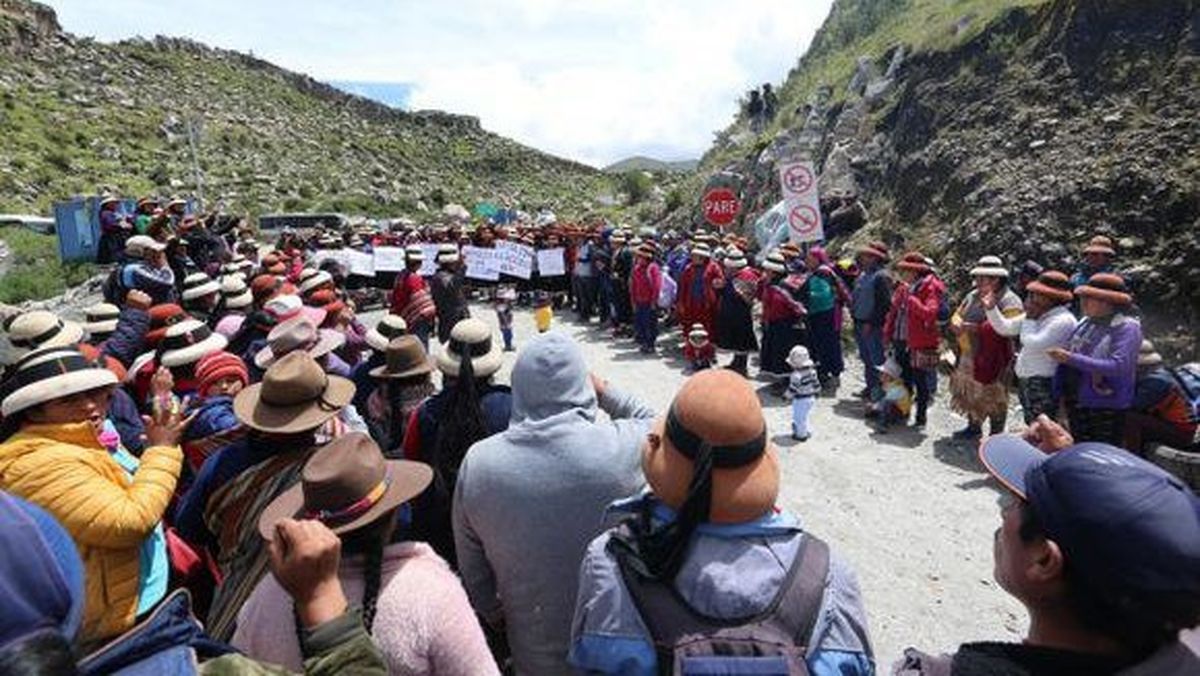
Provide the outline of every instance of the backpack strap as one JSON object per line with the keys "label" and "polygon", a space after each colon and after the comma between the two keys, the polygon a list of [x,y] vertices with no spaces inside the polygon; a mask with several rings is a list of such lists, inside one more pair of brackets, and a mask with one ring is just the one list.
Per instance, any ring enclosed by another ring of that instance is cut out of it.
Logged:
{"label": "backpack strap", "polygon": [[830,551],[827,543],[806,531],[781,594],[776,598],[770,622],[794,638],[794,644],[806,649],[810,646],[818,620],[825,593],[830,561]]}

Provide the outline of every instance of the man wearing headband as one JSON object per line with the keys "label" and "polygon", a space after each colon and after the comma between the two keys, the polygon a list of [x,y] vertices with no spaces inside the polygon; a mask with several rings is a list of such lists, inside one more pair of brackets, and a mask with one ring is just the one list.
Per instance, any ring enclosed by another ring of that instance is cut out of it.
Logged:
{"label": "man wearing headband", "polygon": [[[626,515],[624,523],[593,540],[582,563],[569,660],[576,669],[590,673],[655,674],[670,659],[686,673],[775,673],[856,674],[873,674],[873,661],[861,598],[854,572],[819,539],[803,531],[795,517],[775,507],[779,486],[779,464],[755,391],[745,379],[727,370],[701,372],[684,383],[666,416],[657,422],[643,444],[643,470],[652,492],[614,504],[609,511]],[[752,643],[754,657],[733,666],[728,656]],[[745,640],[738,649],[721,636],[734,626]]]}

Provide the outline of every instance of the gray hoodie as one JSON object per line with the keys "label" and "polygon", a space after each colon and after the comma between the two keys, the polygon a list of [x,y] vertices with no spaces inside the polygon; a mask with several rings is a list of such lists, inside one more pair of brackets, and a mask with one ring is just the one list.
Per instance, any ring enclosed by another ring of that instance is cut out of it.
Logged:
{"label": "gray hoodie", "polygon": [[[551,331],[525,345],[514,366],[511,379],[513,394],[511,424],[506,431],[476,443],[468,452],[460,469],[453,507],[454,532],[460,572],[473,607],[493,626],[505,626],[517,674],[571,674],[567,661],[580,565],[590,541],[603,531],[605,510],[612,501],[640,492],[644,486],[639,449],[656,413],[637,399],[608,386],[598,401],[579,347],[567,336]],[[597,408],[604,410],[612,420],[597,421]]]}

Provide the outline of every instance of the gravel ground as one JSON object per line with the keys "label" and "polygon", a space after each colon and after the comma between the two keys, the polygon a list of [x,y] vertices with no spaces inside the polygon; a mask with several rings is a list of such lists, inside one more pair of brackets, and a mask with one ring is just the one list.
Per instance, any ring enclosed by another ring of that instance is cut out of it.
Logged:
{"label": "gravel ground", "polygon": [[[863,591],[878,665],[888,667],[908,645],[928,651],[949,651],[962,642],[973,640],[1019,640],[1027,623],[1020,605],[997,586],[992,577],[992,541],[999,519],[996,493],[975,456],[975,445],[951,442],[947,437],[964,423],[939,399],[924,433],[905,429],[874,435],[862,419],[862,405],[849,397],[862,387],[861,363],[851,358],[837,398],[820,398],[811,418],[814,435],[807,443],[796,443],[790,438],[790,406],[759,389],[772,438],[781,450],[783,477],[779,504],[797,514],[808,529],[826,539],[856,570]],[[557,314],[553,326],[578,340],[593,370],[664,411],[685,376],[678,332],[661,335],[658,356],[642,356],[629,338],[615,341],[594,325],[580,325]],[[518,350],[534,333],[531,310],[517,309],[514,324]],[[495,315],[488,307],[475,305],[472,313],[495,327]],[[506,381],[513,357],[509,358],[499,378]],[[368,325],[378,319],[378,312],[363,315]]]}

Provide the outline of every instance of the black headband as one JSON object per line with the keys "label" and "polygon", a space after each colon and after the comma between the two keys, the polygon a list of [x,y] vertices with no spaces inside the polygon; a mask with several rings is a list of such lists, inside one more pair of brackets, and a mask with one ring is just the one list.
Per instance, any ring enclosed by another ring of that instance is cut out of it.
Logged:
{"label": "black headband", "polygon": [[481,342],[473,343],[467,343],[453,338],[447,343],[447,351],[461,357],[481,357],[489,354],[492,350],[492,341],[490,336]]}
{"label": "black headband", "polygon": [[[712,447],[712,464],[713,468],[730,469],[745,466],[761,457],[766,450],[767,430],[764,421],[763,430],[754,438],[741,444]],[[667,414],[665,426],[665,436],[670,442],[673,448],[689,459],[695,461],[706,442],[682,424],[673,404]]]}
{"label": "black headband", "polygon": [[10,337],[10,342],[14,347],[23,348],[34,348],[52,338],[65,328],[61,319],[57,319],[54,326],[39,334],[28,338],[14,338]]}
{"label": "black headband", "polygon": [[68,353],[63,356],[35,364],[26,368],[21,368],[14,376],[12,386],[6,389],[8,393],[14,392],[18,389],[42,380],[78,371],[103,369],[96,362],[89,360],[79,353]]}
{"label": "black headband", "polygon": [[211,337],[212,333],[207,325],[200,325],[193,330],[178,335],[165,337],[161,342],[159,350],[161,354],[170,351],[182,349],[199,343]]}

